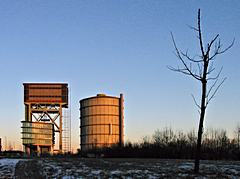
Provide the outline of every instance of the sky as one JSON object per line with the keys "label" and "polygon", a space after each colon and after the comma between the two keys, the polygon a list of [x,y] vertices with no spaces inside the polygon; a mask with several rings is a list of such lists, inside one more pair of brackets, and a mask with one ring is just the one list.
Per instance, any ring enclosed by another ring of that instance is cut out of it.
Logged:
{"label": "sky", "polygon": [[222,77],[228,77],[226,81],[219,91],[216,97],[208,107],[204,124],[205,128],[216,128],[226,129],[231,136],[239,122],[240,110],[240,72],[239,45],[240,33],[240,2],[236,0],[229,1],[225,0],[200,1],[186,0],[181,1],[173,0],[165,1],[141,0],[123,0],[119,1],[103,0],[90,1],[72,0],[65,1],[61,0],[26,0],[18,1],[0,0],[0,79],[1,83],[0,94],[0,136],[3,140],[7,139],[10,144],[21,150],[21,122],[24,118],[23,87],[22,82],[65,82],[69,84],[71,95],[72,145],[74,150],[79,147],[80,122],[79,117],[79,100],[88,97],[101,93],[113,96],[118,96],[123,92],[125,100],[125,141],[140,141],[143,136],[151,136],[155,130],[170,126],[175,130],[189,131],[198,127],[198,112],[190,94],[194,94],[199,101],[200,93],[200,84],[189,77],[178,74],[168,70],[167,65],[174,66],[180,65],[179,61],[174,54],[174,49],[170,33],[172,32],[179,48],[194,55],[199,54],[199,47],[195,32],[188,26],[196,26],[197,20],[197,9],[201,8],[202,25],[204,42],[206,43],[219,33],[223,45],[227,46],[235,37],[235,45],[223,55],[217,57],[216,66],[219,70],[223,66]]}

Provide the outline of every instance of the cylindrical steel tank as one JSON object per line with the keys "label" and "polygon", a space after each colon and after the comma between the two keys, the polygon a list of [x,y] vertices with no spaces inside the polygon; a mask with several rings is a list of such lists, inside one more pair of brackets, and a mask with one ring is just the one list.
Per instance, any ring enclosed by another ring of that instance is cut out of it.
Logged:
{"label": "cylindrical steel tank", "polygon": [[122,94],[118,97],[107,96],[103,94],[99,94],[96,96],[80,100],[80,119],[81,123],[80,128],[81,129],[80,142],[81,150],[86,151],[90,149],[105,147],[109,147],[113,145],[123,145],[124,140],[123,121],[124,118],[123,113],[123,96]]}

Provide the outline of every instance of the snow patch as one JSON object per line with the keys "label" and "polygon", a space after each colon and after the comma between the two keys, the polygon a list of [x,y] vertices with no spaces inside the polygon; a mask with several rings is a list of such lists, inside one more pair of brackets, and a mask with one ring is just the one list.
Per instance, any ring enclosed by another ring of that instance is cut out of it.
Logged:
{"label": "snow patch", "polygon": [[0,166],[3,165],[14,166],[22,159],[0,159]]}
{"label": "snow patch", "polygon": [[178,169],[183,170],[192,170],[193,168],[193,163],[184,163],[180,165],[179,164]]}
{"label": "snow patch", "polygon": [[9,177],[10,178],[14,176],[16,164],[21,160],[23,159],[0,159],[0,176],[3,176],[7,178]]}
{"label": "snow patch", "polygon": [[129,162],[123,162],[125,163],[121,163],[118,165],[123,166],[129,166],[133,164]]}
{"label": "snow patch", "polygon": [[94,175],[98,175],[103,171],[99,170],[94,170],[90,172]]}
{"label": "snow patch", "polygon": [[142,173],[142,170],[138,170],[134,169],[136,170],[128,170],[127,173],[131,174]]}
{"label": "snow patch", "polygon": [[116,171],[111,171],[110,174],[113,175],[121,175],[122,173],[122,171],[118,170],[114,170]]}

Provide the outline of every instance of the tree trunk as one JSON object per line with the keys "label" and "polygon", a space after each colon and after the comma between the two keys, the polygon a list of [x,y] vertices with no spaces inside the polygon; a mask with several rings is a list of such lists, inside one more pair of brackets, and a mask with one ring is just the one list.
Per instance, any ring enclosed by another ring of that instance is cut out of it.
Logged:
{"label": "tree trunk", "polygon": [[202,90],[201,107],[200,118],[198,132],[197,146],[196,151],[195,163],[194,172],[197,173],[199,172],[199,162],[201,154],[201,146],[203,130],[203,124],[205,115],[206,105],[205,107],[206,99],[207,82],[208,81],[204,80],[202,82]]}
{"label": "tree trunk", "polygon": [[[198,20],[197,27],[191,27],[198,33],[198,37],[200,48],[200,55],[197,55],[201,58],[196,60],[194,57],[189,56],[187,50],[185,53],[178,49],[176,44],[172,33],[171,32],[172,39],[176,53],[176,55],[179,59],[183,66],[184,67],[176,67],[178,68],[169,67],[170,70],[181,73],[185,75],[193,77],[196,81],[201,81],[201,88],[202,86],[201,94],[202,92],[201,100],[201,104],[197,103],[194,97],[193,98],[195,103],[200,110],[200,115],[198,132],[197,145],[195,153],[195,161],[194,172],[197,173],[199,172],[199,163],[201,156],[201,146],[203,130],[203,126],[205,115],[206,108],[209,103],[215,95],[219,88],[223,83],[226,79],[223,79],[218,86],[215,86],[218,82],[219,77],[221,73],[221,69],[217,76],[209,75],[215,70],[214,65],[215,57],[220,54],[224,53],[232,47],[234,43],[234,41],[226,48],[222,50],[222,44],[220,43],[219,34],[218,34],[204,47],[202,36],[200,16],[200,8],[198,11]],[[214,81],[210,88],[207,91],[207,81],[212,80]],[[210,64],[210,70],[208,68]],[[210,78],[207,77],[210,76]]]}

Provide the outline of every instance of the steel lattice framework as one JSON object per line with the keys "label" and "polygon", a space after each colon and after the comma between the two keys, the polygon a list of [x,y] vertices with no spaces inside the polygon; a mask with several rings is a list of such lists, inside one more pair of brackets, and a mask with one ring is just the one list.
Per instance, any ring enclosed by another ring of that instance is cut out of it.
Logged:
{"label": "steel lattice framework", "polygon": [[[54,149],[55,133],[59,133],[59,142],[58,153],[62,153],[62,140],[63,128],[62,130],[63,122],[63,116],[62,114],[63,108],[68,108],[68,84],[62,83],[24,83],[24,93],[25,115],[25,119],[24,123],[31,123],[31,125],[27,125],[23,126],[23,144],[25,147],[25,152],[29,153],[33,150],[38,153],[42,153],[44,146],[48,151],[52,153]],[[53,125],[52,138],[52,143],[46,142],[46,140],[50,138],[48,134],[44,135],[44,132],[50,123]]]}

